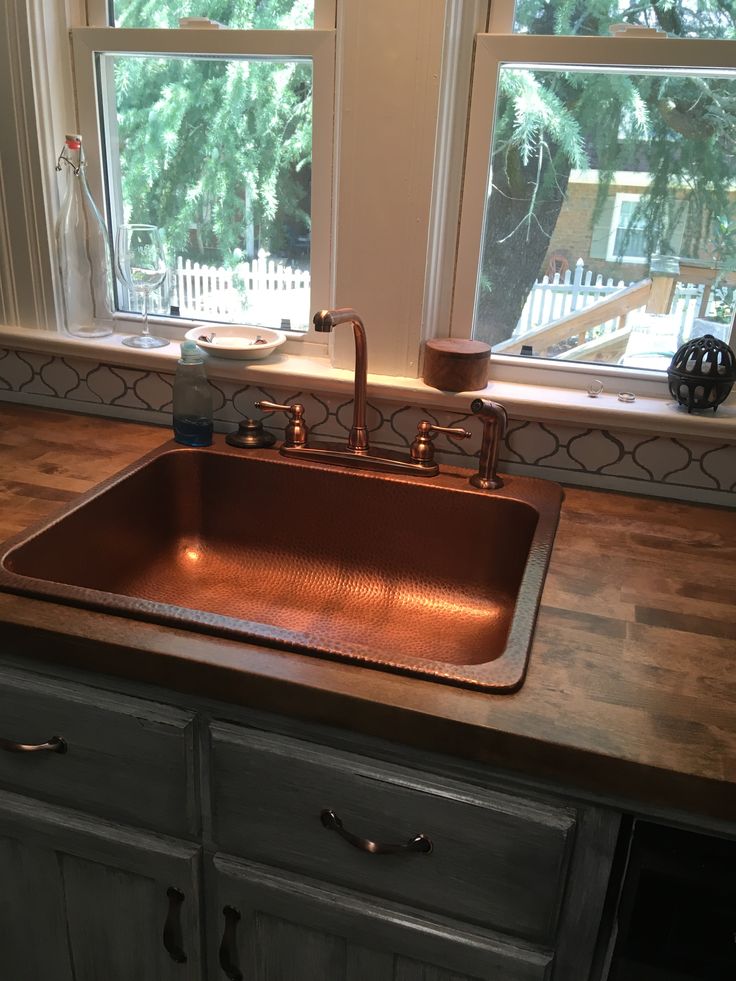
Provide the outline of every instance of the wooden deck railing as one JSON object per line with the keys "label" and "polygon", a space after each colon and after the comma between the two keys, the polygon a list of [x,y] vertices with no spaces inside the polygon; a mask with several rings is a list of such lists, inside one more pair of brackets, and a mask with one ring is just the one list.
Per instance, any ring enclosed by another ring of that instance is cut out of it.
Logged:
{"label": "wooden deck railing", "polygon": [[[606,299],[522,335],[494,346],[494,353],[520,354],[522,345],[531,345],[534,355],[543,356],[552,347],[573,338],[579,339],[577,346],[564,353],[566,358],[580,359],[581,355],[580,347],[594,345],[600,341],[602,347],[608,339],[618,349],[630,330],[626,325],[626,318],[629,312],[648,304],[652,290],[652,279],[646,279],[609,295]],[[586,340],[586,332],[610,320],[618,320],[616,330],[601,338],[590,341]]]}

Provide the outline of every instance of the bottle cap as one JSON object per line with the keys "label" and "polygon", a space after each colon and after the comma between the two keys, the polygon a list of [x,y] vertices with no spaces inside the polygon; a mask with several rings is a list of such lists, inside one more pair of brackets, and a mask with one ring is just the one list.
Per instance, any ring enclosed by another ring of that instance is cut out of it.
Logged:
{"label": "bottle cap", "polygon": [[186,340],[181,343],[181,361],[185,363],[202,363],[204,359],[201,351],[194,341]]}
{"label": "bottle cap", "polygon": [[65,143],[69,149],[80,149],[82,141],[81,135],[75,134],[65,134]]}

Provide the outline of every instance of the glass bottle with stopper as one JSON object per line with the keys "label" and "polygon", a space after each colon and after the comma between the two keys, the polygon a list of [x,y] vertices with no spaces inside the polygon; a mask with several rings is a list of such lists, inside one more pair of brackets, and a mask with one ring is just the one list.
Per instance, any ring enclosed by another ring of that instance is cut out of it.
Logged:
{"label": "glass bottle with stopper", "polygon": [[67,170],[67,184],[56,224],[56,246],[67,331],[72,335],[85,338],[96,338],[111,334],[113,330],[113,304],[111,251],[107,228],[90,192],[86,174],[86,164],[81,135],[68,133],[56,164],[57,171]]}

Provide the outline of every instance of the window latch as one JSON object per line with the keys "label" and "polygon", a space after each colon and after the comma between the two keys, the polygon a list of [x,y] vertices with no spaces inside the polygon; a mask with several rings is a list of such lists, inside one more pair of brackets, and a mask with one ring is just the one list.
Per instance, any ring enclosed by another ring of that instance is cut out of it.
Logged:
{"label": "window latch", "polygon": [[204,17],[183,17],[179,19],[179,29],[223,29],[226,25],[212,19]]}
{"label": "window latch", "polygon": [[609,32],[615,37],[636,37],[657,38],[668,38],[667,32],[660,28],[654,28],[646,27],[635,24],[620,23],[610,25]]}

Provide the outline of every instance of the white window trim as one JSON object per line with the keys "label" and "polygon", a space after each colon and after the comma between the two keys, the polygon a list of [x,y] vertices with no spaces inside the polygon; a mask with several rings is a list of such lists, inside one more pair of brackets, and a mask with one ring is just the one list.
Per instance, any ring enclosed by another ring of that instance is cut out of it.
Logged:
{"label": "white window trim", "polygon": [[[298,57],[310,58],[313,68],[313,159],[311,197],[312,230],[311,241],[311,289],[314,305],[319,297],[328,297],[330,289],[332,166],[335,42],[335,30],[257,31],[191,29],[124,29],[91,27],[75,29],[71,32],[79,125],[88,146],[88,176],[91,189],[97,201],[105,201],[105,191],[101,168],[102,116],[99,103],[95,55],[102,52],[231,56]],[[114,222],[121,219],[119,201],[106,201]],[[104,136],[108,146],[115,146],[114,119]],[[310,324],[308,338],[315,343],[326,343]],[[137,320],[120,312],[117,319]],[[172,327],[177,319],[171,318]]]}
{"label": "white window trim", "polygon": [[[732,73],[736,62],[736,42],[715,40],[612,37],[549,36],[516,34],[478,34],[477,38],[470,106],[465,168],[450,330],[451,336],[465,338],[471,337],[477,296],[479,258],[482,254],[485,208],[490,182],[490,162],[499,73],[502,65],[511,64],[544,69],[565,66],[584,69],[607,68],[635,69],[642,72],[659,68],[702,69]],[[494,355],[492,374],[505,382],[537,376],[544,385],[549,371],[560,385],[579,388],[591,373],[613,375],[637,392],[663,381],[663,373],[583,363],[562,364],[553,360],[533,359]]]}
{"label": "white window trim", "polygon": [[[48,110],[50,86],[44,85],[47,66],[53,73],[61,64],[69,71],[65,54],[53,60],[48,57],[47,46],[54,47],[63,36],[60,26],[59,10],[55,4],[45,17],[39,0],[6,0],[0,7],[0,89],[3,95],[4,123],[0,130],[0,312],[6,322],[28,322],[46,333],[56,329],[59,295],[56,290],[56,265],[52,249],[53,231],[47,220],[49,196],[53,194],[54,182],[47,170],[47,146],[39,136],[39,115]],[[64,80],[58,78],[56,91],[64,91]]]}
{"label": "white window trim", "polygon": [[633,202],[638,203],[643,195],[629,192],[616,192],[606,253],[606,260],[611,261],[646,265],[648,261],[647,257],[623,255],[619,258],[615,248],[615,241],[620,225],[622,206],[624,202]]}

